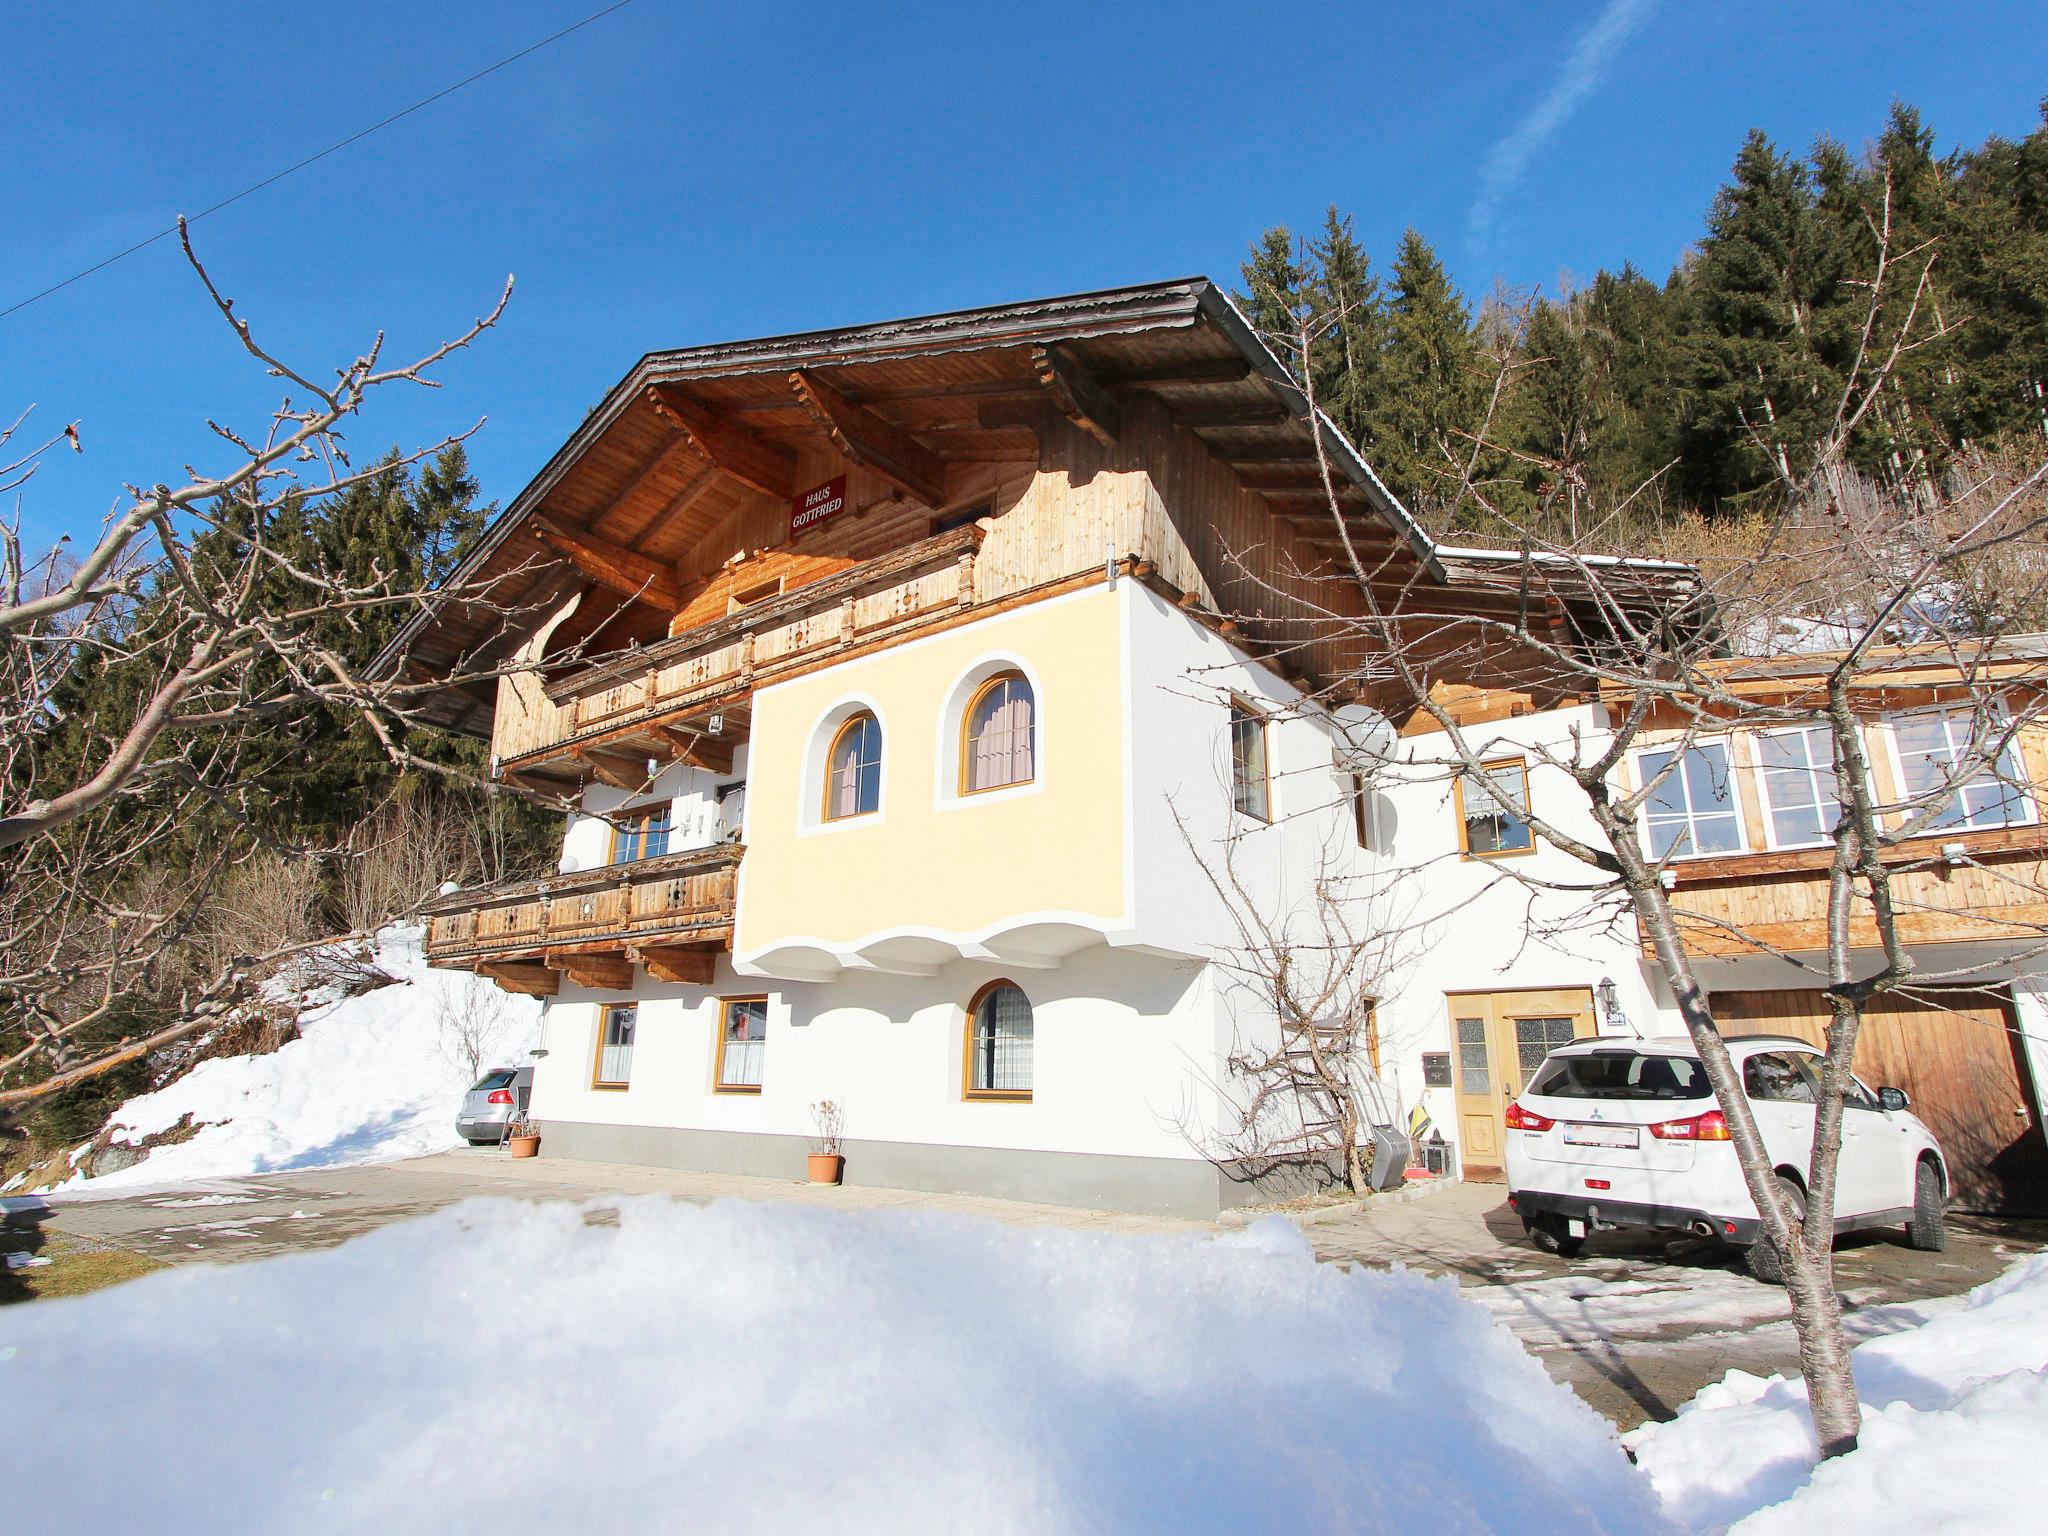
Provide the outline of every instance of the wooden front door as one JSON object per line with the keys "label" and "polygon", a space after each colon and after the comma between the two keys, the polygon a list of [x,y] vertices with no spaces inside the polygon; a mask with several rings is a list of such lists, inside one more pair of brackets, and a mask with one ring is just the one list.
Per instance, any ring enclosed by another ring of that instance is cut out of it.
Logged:
{"label": "wooden front door", "polygon": [[[1896,1086],[1910,1094],[1913,1111],[1935,1135],[1949,1163],[1954,1202],[1961,1209],[2048,1215],[2048,1148],[2025,1068],[2010,998],[2000,990],[1953,988],[1882,997],[1865,1011],[1852,1068],[1869,1087]],[[1830,1014],[1821,991],[1803,990],[1716,992],[1710,1001],[1718,1024],[1729,1037],[1770,1033],[1791,1035],[1823,1048]]]}
{"label": "wooden front door", "polygon": [[1552,1048],[1596,1033],[1590,989],[1553,990],[1447,994],[1456,1076],[1455,1083],[1462,1166],[1468,1172],[1497,1170],[1502,1166],[1505,1110]]}

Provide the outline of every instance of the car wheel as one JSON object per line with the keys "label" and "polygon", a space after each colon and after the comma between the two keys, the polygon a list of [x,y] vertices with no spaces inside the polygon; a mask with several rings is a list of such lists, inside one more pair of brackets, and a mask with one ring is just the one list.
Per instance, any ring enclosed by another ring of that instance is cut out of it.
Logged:
{"label": "car wheel", "polygon": [[1568,1260],[1576,1257],[1583,1249],[1586,1238],[1569,1235],[1564,1216],[1546,1215],[1527,1220],[1525,1224],[1532,1243],[1541,1251]]}
{"label": "car wheel", "polygon": [[[1769,1284],[1783,1284],[1784,1268],[1782,1255],[1767,1236],[1760,1235],[1744,1252],[1744,1264],[1749,1274],[1758,1281]],[[1807,1210],[1803,1192],[1794,1181],[1781,1175],[1776,1178],[1781,1195],[1791,1204],[1795,1217],[1803,1222]]]}
{"label": "car wheel", "polygon": [[1915,1250],[1937,1252],[1943,1251],[1946,1243],[1945,1218],[1945,1202],[1940,1174],[1932,1162],[1923,1159],[1917,1166],[1912,1218],[1906,1228],[1908,1245]]}

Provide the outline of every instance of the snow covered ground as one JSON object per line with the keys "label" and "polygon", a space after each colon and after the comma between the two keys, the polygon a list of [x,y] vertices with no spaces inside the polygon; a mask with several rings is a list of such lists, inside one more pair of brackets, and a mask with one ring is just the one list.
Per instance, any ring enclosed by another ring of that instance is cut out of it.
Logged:
{"label": "snow covered ground", "polygon": [[1673,1520],[1703,1533],[1731,1527],[1742,1536],[1810,1536],[1813,1532],[1852,1531],[1862,1536],[2024,1532],[2043,1529],[2048,1496],[2048,1254],[2039,1252],[1959,1301],[1907,1304],[1895,1309],[1916,1325],[1856,1347],[1853,1360],[1865,1420],[1857,1451],[1820,1466],[1800,1382],[1737,1372],[1702,1392],[1670,1423],[1644,1427],[1627,1438]]}
{"label": "snow covered ground", "polygon": [[266,1055],[209,1059],[162,1090],[130,1101],[111,1118],[114,1140],[131,1144],[175,1126],[187,1115],[206,1127],[188,1141],[154,1148],[142,1162],[117,1172],[69,1181],[66,1194],[131,1190],[203,1179],[409,1157],[455,1147],[454,1117],[469,1079],[449,1045],[441,1020],[441,1002],[481,990],[483,1007],[496,1009],[496,1027],[485,1064],[524,1064],[537,1038],[539,1011],[536,999],[509,995],[466,973],[429,969],[421,953],[418,927],[394,927],[379,935],[374,962],[400,983],[324,1005],[314,1000],[300,1015],[301,1037]]}
{"label": "snow covered ground", "polygon": [[0,1442],[11,1465],[36,1469],[7,1492],[9,1525],[40,1532],[424,1532],[714,1530],[779,1532],[1370,1531],[1653,1533],[1669,1529],[1611,1431],[1445,1280],[1319,1265],[1298,1230],[1274,1218],[1231,1237],[1138,1237],[1006,1226],[954,1216],[843,1213],[729,1200],[701,1208],[648,1196],[623,1203],[615,1226],[580,1205],[473,1202],[321,1252],[257,1264],[179,1268],[85,1298],[0,1310]]}

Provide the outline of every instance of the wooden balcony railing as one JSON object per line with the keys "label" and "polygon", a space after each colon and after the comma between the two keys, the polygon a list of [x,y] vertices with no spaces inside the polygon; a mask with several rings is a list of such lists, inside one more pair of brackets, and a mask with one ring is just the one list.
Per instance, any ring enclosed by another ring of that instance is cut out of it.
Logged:
{"label": "wooden balcony railing", "polygon": [[635,650],[544,684],[534,673],[510,677],[501,693],[494,739],[497,756],[513,772],[633,726],[744,694],[761,682],[835,652],[906,630],[975,602],[973,565],[982,530],[972,525],[935,536],[658,644]]}
{"label": "wooden balcony railing", "polygon": [[430,964],[461,966],[517,960],[548,961],[552,955],[625,954],[629,947],[686,948],[729,947],[733,917],[735,876],[742,850],[729,844],[590,870],[451,893],[428,904],[425,952]]}

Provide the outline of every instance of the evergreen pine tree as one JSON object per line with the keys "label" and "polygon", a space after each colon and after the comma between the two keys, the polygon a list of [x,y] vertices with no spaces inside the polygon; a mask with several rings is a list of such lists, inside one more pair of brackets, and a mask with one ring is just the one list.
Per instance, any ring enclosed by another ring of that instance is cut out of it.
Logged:
{"label": "evergreen pine tree", "polygon": [[1454,490],[1455,469],[1472,447],[1468,434],[1476,430],[1483,405],[1479,350],[1468,309],[1428,242],[1412,228],[1404,232],[1390,275],[1381,366],[1383,384],[1370,406],[1368,420],[1376,470],[1403,499],[1442,501]]}

